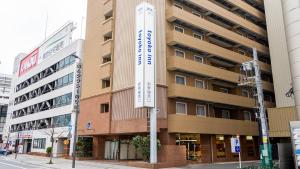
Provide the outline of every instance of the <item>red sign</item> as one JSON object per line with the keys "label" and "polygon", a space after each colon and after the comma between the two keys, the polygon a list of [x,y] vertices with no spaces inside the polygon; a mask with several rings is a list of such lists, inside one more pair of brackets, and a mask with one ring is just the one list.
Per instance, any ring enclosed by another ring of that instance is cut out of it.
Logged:
{"label": "red sign", "polygon": [[19,72],[19,76],[20,76],[24,74],[30,70],[37,65],[38,61],[38,58],[39,48],[36,49],[24,58],[20,63]]}

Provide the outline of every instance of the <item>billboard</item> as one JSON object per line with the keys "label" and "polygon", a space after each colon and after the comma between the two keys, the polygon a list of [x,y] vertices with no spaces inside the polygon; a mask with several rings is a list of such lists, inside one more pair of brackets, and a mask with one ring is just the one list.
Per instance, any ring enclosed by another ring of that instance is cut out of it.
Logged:
{"label": "billboard", "polygon": [[23,59],[21,60],[19,68],[19,76],[23,75],[37,65],[41,63],[46,59],[55,54],[62,49],[71,43],[72,39],[72,32],[75,28],[73,22],[69,22],[61,28],[47,39],[32,52]]}
{"label": "billboard", "polygon": [[23,75],[24,74],[30,70],[37,65],[38,61],[38,57],[39,49],[37,48],[28,55],[23,59],[21,60],[19,68],[19,76]]}
{"label": "billboard", "polygon": [[154,102],[155,80],[155,53],[156,55],[155,48],[155,11],[154,6],[145,2],[143,2],[136,7],[135,44],[135,108],[146,107],[154,107]]}

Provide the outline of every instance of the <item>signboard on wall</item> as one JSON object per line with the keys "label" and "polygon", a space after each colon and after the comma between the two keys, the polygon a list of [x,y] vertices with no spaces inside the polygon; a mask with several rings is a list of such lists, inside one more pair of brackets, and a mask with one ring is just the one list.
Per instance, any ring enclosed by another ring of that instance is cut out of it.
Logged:
{"label": "signboard on wall", "polygon": [[21,60],[19,68],[19,76],[23,75],[24,74],[30,70],[38,64],[38,57],[39,49],[37,48],[28,55],[22,60]]}
{"label": "signboard on wall", "polygon": [[290,121],[290,126],[291,138],[293,150],[294,157],[295,167],[296,168],[300,167],[300,121]]}
{"label": "signboard on wall", "polygon": [[61,28],[47,39],[38,47],[32,52],[23,59],[21,60],[19,68],[19,76],[23,75],[29,71],[37,65],[41,63],[46,59],[57,53],[59,51],[71,43],[72,39],[72,32],[75,28],[73,22],[68,22],[66,25]]}
{"label": "signboard on wall", "polygon": [[148,107],[154,107],[154,102],[155,80],[155,53],[156,55],[155,48],[155,11],[154,6],[146,2],[143,2],[136,7],[135,44],[135,108]]}

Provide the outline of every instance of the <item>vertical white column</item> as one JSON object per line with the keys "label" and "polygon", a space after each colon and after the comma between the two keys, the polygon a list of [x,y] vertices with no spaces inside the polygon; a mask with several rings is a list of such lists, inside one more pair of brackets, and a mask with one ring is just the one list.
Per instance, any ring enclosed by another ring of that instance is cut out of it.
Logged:
{"label": "vertical white column", "polygon": [[298,0],[282,0],[283,13],[284,19],[288,50],[290,65],[291,72],[292,78],[293,88],[295,99],[296,113],[297,111],[298,120],[300,120],[300,1]]}

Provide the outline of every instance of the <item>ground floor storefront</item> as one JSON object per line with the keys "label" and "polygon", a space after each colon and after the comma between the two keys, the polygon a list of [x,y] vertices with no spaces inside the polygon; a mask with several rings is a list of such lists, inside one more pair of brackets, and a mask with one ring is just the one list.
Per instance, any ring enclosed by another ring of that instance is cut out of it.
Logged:
{"label": "ground floor storefront", "polygon": [[[229,135],[221,135],[181,133],[171,133],[161,132],[157,135],[162,145],[158,153],[158,160],[161,161],[170,160],[181,161],[187,160],[202,163],[227,162],[230,161],[238,161],[238,154],[231,152],[231,145],[230,138],[237,136]],[[130,141],[135,135],[119,135],[109,136],[99,135],[97,136],[92,136],[92,155],[94,159],[105,160],[141,160],[142,158],[141,152],[137,151]],[[259,155],[258,136],[240,136],[241,148],[241,157],[243,161],[255,160],[259,159]],[[146,135],[146,133],[141,135]]]}
{"label": "ground floor storefront", "polygon": [[30,154],[46,156],[47,154],[47,148],[51,146],[52,142],[51,141],[51,136],[53,131],[53,156],[56,157],[66,157],[70,155],[70,146],[71,140],[68,127],[62,127],[60,128],[55,128],[55,130],[47,129],[38,130],[24,131],[17,132],[11,133],[8,139],[5,143],[9,148],[10,149],[14,151],[17,150],[18,153],[23,154]]}

